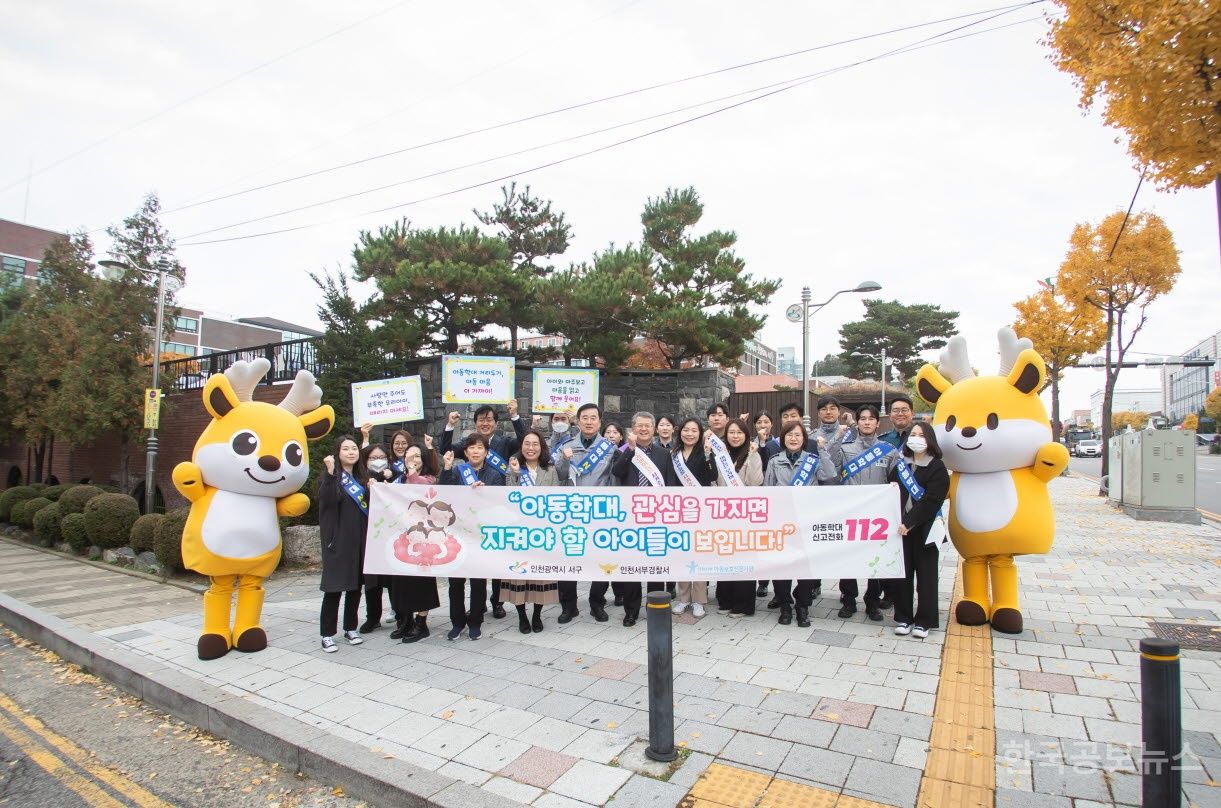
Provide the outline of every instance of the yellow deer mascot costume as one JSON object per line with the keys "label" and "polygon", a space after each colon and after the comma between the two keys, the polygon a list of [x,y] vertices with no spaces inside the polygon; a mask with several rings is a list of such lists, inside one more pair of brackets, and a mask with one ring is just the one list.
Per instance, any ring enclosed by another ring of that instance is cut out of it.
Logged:
{"label": "yellow deer mascot costume", "polygon": [[951,470],[949,535],[963,559],[963,597],[956,607],[955,619],[962,625],[981,625],[989,622],[996,631],[1013,634],[1022,633],[1023,620],[1019,605],[1017,571],[1012,557],[1021,554],[1041,554],[1050,551],[1054,535],[1054,516],[1046,484],[1065,470],[1069,457],[1066,448],[1054,441],[1046,410],[1038,395],[1046,379],[1046,365],[1027,338],[1019,340],[1011,328],[1000,331],[1000,375],[976,377],[968,360],[965,341],[960,335],[951,339],[942,354],[939,369],[927,364],[916,375],[916,392],[935,409],[933,423],[945,464]]}
{"label": "yellow deer mascot costume", "polygon": [[[232,647],[245,652],[262,651],[267,645],[266,633],[259,625],[264,596],[262,582],[277,568],[282,550],[278,517],[300,516],[308,509],[309,497],[297,491],[306,481],[309,471],[307,441],[321,438],[331,430],[336,415],[330,406],[320,406],[322,392],[309,372],[300,371],[280,406],[252,401],[253,390],[270,367],[267,358],[238,362],[223,373],[210,376],[203,390],[203,402],[212,419],[196,443],[191,461],[177,464],[172,476],[175,487],[191,504],[181,544],[184,566],[211,578],[211,588],[205,593],[203,629],[197,645],[200,660],[222,658]],[[230,628],[232,594],[237,589],[236,614]]]}

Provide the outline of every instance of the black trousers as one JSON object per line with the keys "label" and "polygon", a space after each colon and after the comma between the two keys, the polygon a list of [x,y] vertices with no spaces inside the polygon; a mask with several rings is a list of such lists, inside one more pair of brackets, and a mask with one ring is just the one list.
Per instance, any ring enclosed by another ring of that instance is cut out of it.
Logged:
{"label": "black trousers", "polygon": [[719,581],[717,585],[720,602],[731,610],[748,615],[755,614],[755,594],[757,582],[753,581]]}
{"label": "black trousers", "polygon": [[558,581],[559,600],[562,612],[573,613],[579,613],[577,602],[577,581]]}
{"label": "black trousers", "polygon": [[493,606],[503,604],[501,596],[501,579],[491,579],[491,586],[490,601]]}
{"label": "black trousers", "polygon": [[367,621],[371,622],[380,623],[383,610],[383,593],[384,587],[380,584],[366,585],[364,588],[364,596],[365,600]]}
{"label": "black trousers", "polygon": [[[859,594],[857,579],[841,579],[839,585],[841,596],[841,603],[846,606],[856,607],[856,600]],[[864,599],[865,609],[877,608],[882,595],[882,579],[868,579]]]}
{"label": "black trousers", "polygon": [[327,592],[323,594],[320,616],[320,635],[324,637],[333,637],[337,632],[339,604],[342,596],[344,603],[343,628],[344,632],[357,630],[359,607],[361,596],[361,588],[343,592]]}
{"label": "black trousers", "polygon": [[[939,624],[938,595],[939,551],[937,544],[929,545],[924,543],[924,535],[903,536],[905,569],[906,577],[898,581],[898,594],[895,601],[895,621],[901,623],[911,623],[928,629],[937,628]],[[913,611],[914,594],[918,596],[918,607]]]}
{"label": "black trousers", "polygon": [[482,624],[488,598],[487,593],[487,579],[473,578],[469,580],[470,587],[469,610],[467,606],[466,587],[468,579],[462,578],[448,578],[450,621],[456,627],[474,626],[479,628]]}
{"label": "black trousers", "polygon": [[810,579],[799,579],[794,590],[793,581],[789,579],[774,580],[776,600],[783,606],[809,608],[813,600],[813,590],[820,584],[820,580]]}

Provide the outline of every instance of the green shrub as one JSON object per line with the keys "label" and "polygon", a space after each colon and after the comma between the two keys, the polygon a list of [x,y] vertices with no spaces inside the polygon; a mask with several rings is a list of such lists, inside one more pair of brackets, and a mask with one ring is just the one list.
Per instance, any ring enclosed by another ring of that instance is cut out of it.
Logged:
{"label": "green shrub", "polygon": [[0,521],[12,521],[12,508],[17,504],[36,497],[38,492],[31,486],[15,486],[0,493]]}
{"label": "green shrub", "polygon": [[61,494],[57,504],[63,515],[74,513],[83,513],[87,502],[94,497],[103,493],[99,488],[89,485],[76,485]]}
{"label": "green shrub", "polygon": [[61,516],[61,531],[65,541],[78,553],[84,553],[90,545],[85,526],[85,518],[83,513],[72,513]]}
{"label": "green shrub", "polygon": [[181,550],[182,536],[189,512],[189,508],[179,508],[165,514],[163,520],[158,523],[155,531],[154,552],[158,560],[165,568],[167,572],[179,572],[184,569]]}
{"label": "green shrub", "polygon": [[40,482],[30,484],[30,487],[40,492],[49,486],[48,484]]}
{"label": "green shrub", "polygon": [[56,502],[63,493],[74,486],[66,484],[58,484],[49,486],[40,491],[40,495]]}
{"label": "green shrub", "polygon": [[129,544],[132,526],[139,517],[139,507],[134,498],[125,494],[105,493],[89,499],[84,511],[87,536],[92,543],[103,549],[115,549]]}
{"label": "green shrub", "polygon": [[147,551],[155,551],[155,536],[157,527],[165,518],[165,514],[151,513],[142,515],[136,520],[131,529],[130,545],[137,553]]}
{"label": "green shrub", "polygon": [[33,519],[37,512],[46,507],[53,506],[51,500],[41,497],[37,497],[24,501],[14,508],[14,523],[20,526],[28,529],[33,527]]}
{"label": "green shrub", "polygon": [[33,519],[33,526],[41,544],[46,547],[52,547],[62,539],[61,527],[62,515],[56,506],[52,505],[38,510]]}

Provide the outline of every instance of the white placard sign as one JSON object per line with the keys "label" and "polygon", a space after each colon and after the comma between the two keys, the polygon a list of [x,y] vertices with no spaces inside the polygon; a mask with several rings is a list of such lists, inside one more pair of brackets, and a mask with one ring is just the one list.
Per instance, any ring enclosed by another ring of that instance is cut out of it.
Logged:
{"label": "white placard sign", "polygon": [[570,407],[577,408],[586,403],[599,403],[599,371],[594,369],[549,368],[534,368],[533,373],[533,392],[532,413],[562,413]]}
{"label": "white placard sign", "polygon": [[354,425],[358,427],[365,423],[377,425],[424,419],[421,382],[419,375],[354,383],[351,386],[353,407]]}
{"label": "white placard sign", "polygon": [[456,355],[443,355],[442,360],[442,401],[447,404],[474,403],[505,403],[514,398],[515,360],[510,357],[499,357]]}

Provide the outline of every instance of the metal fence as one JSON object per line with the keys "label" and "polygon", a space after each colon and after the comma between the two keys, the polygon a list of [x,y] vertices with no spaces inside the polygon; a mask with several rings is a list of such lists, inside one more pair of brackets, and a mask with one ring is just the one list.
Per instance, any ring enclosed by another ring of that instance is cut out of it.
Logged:
{"label": "metal fence", "polygon": [[302,339],[203,355],[196,357],[166,361],[160,364],[165,390],[196,390],[202,388],[210,375],[224,371],[238,361],[265,358],[271,363],[271,369],[261,382],[267,384],[292,381],[298,371],[304,369],[317,376],[321,373],[316,351],[317,338]]}

